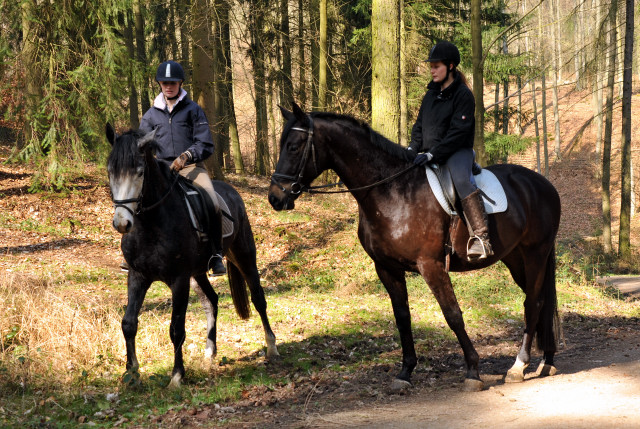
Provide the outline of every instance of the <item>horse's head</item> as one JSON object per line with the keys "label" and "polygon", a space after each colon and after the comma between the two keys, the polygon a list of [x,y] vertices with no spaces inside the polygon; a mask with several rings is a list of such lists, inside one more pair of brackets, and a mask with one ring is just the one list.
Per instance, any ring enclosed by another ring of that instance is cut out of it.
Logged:
{"label": "horse's head", "polygon": [[106,136],[112,147],[107,166],[112,197],[115,207],[113,221],[114,229],[123,234],[129,232],[133,226],[134,215],[138,209],[141,199],[144,182],[145,164],[144,154],[150,149],[149,143],[154,140],[155,130],[145,135],[135,131],[129,131],[121,135],[117,135],[111,124],[106,124]]}
{"label": "horse's head", "polygon": [[287,122],[282,133],[280,143],[280,154],[276,169],[272,176],[268,200],[275,210],[286,210],[293,209],[295,205],[294,201],[300,194],[323,170],[319,159],[322,155],[317,153],[314,144],[314,126],[313,119],[301,110],[297,104],[293,103],[293,113],[281,107],[281,111]]}

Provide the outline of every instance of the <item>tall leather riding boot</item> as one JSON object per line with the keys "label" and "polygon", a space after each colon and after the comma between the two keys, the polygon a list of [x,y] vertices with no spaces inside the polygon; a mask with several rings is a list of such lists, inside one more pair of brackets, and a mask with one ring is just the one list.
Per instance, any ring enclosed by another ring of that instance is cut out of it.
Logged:
{"label": "tall leather riding boot", "polygon": [[467,246],[467,259],[470,261],[487,258],[488,256],[493,255],[492,247],[489,241],[489,234],[488,217],[484,208],[484,204],[479,190],[476,190],[465,198],[461,200],[464,215],[467,221],[470,232],[470,237]]}
{"label": "tall leather riding boot", "polygon": [[227,272],[222,260],[223,259],[222,228],[222,216],[220,211],[216,211],[210,220],[209,231],[209,238],[212,249],[212,255],[209,261],[209,267],[212,271],[212,276],[218,276],[223,275]]}

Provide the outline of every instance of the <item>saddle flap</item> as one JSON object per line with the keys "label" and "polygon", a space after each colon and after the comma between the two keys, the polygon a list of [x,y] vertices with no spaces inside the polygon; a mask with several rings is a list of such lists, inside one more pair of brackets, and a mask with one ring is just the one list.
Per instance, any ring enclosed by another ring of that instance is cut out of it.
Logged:
{"label": "saddle flap", "polygon": [[185,205],[189,214],[192,226],[195,230],[201,234],[206,234],[210,220],[209,213],[215,209],[211,200],[204,189],[187,179],[182,177],[178,182],[184,196]]}

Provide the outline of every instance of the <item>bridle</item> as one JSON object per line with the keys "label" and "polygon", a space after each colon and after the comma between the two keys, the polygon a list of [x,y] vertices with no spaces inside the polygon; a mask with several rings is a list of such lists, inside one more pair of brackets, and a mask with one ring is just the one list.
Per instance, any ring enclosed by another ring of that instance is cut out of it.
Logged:
{"label": "bridle", "polygon": [[[180,176],[178,173],[174,173],[174,178],[166,193],[156,202],[149,206],[143,207],[142,202],[145,186],[146,174],[148,169],[146,163],[145,164],[142,190],[137,198],[118,200],[112,199],[114,206],[114,210],[120,207],[126,209],[133,217],[149,211],[157,207],[165,201],[172,191]],[[127,206],[128,203],[136,203],[135,211]]]}
{"label": "bridle", "polygon": [[316,172],[317,174],[317,169],[315,149],[313,142],[314,127],[313,120],[309,115],[309,126],[307,129],[298,127],[292,127],[289,131],[293,130],[307,133],[307,138],[302,156],[299,163],[297,175],[287,175],[276,172],[273,173],[271,179],[271,183],[277,185],[284,193],[286,190],[282,184],[276,179],[278,178],[293,181],[290,190],[291,194],[297,195],[304,191],[308,192],[311,188],[304,185],[300,182],[303,178],[303,173],[309,157],[311,154]]}
{"label": "bridle", "polygon": [[299,163],[297,175],[288,175],[276,172],[272,173],[271,184],[277,185],[282,191],[286,193],[286,189],[276,178],[294,181],[291,185],[290,192],[293,195],[297,195],[303,192],[323,194],[345,193],[366,190],[387,182],[391,181],[418,166],[417,164],[412,164],[408,167],[386,178],[365,186],[343,190],[329,191],[319,191],[318,189],[330,187],[339,186],[344,183],[340,182],[318,186],[307,186],[302,184],[303,173],[310,154],[313,160],[315,172],[317,176],[317,169],[315,147],[313,143],[314,126],[312,117],[308,115],[309,124],[309,128],[292,127],[290,130],[294,130],[307,133],[307,139],[305,145],[304,151]]}

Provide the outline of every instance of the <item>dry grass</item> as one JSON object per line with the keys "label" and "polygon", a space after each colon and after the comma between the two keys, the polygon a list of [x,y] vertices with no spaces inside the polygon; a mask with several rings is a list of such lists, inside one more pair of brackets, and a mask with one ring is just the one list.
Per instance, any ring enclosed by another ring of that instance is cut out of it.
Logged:
{"label": "dry grass", "polygon": [[50,384],[67,384],[98,366],[103,366],[123,353],[118,343],[112,340],[121,336],[120,323],[121,316],[118,312],[118,306],[99,294],[80,295],[57,290],[49,280],[3,271],[0,275],[0,308],[4,308],[4,314],[0,321],[0,358],[4,371],[0,372],[0,378],[6,378],[9,384],[31,385],[43,382]]}

